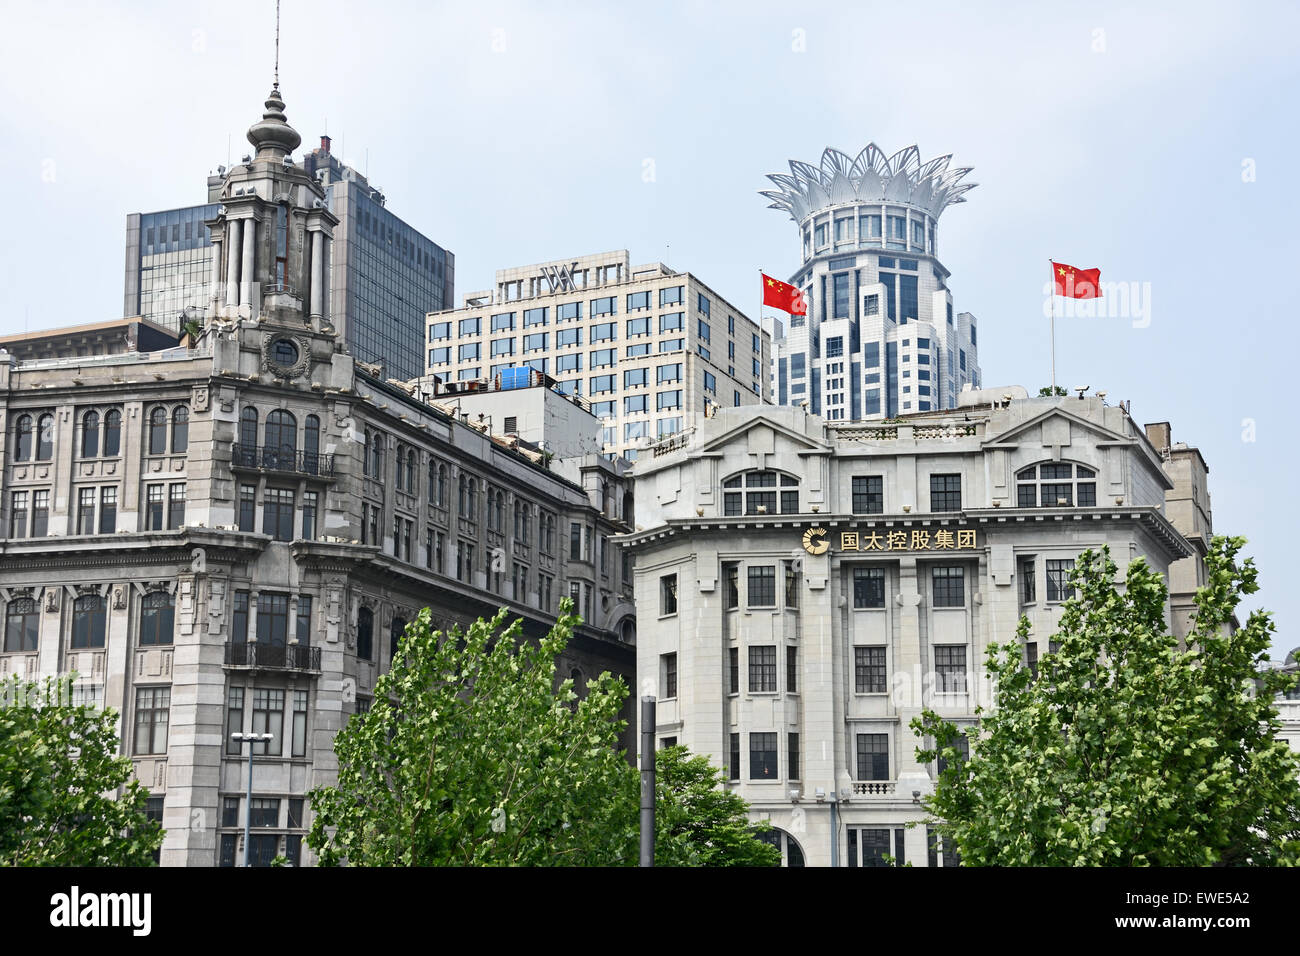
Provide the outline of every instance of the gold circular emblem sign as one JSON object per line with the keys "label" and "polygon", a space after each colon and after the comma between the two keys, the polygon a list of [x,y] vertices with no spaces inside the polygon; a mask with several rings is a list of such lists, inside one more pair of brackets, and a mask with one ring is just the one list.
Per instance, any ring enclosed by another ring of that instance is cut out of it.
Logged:
{"label": "gold circular emblem sign", "polygon": [[829,543],[827,539],[827,531],[823,528],[810,528],[803,534],[802,543],[805,551],[813,555],[821,555],[829,549]]}

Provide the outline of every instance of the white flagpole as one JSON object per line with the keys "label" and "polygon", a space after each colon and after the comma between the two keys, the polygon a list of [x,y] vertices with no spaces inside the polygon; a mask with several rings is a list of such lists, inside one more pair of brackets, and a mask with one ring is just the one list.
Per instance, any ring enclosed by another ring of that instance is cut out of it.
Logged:
{"label": "white flagpole", "polygon": [[1052,284],[1050,293],[1051,337],[1051,392],[1054,398],[1056,393],[1055,339],[1054,328],[1054,307],[1056,278],[1054,261],[1048,259],[1051,266]]}

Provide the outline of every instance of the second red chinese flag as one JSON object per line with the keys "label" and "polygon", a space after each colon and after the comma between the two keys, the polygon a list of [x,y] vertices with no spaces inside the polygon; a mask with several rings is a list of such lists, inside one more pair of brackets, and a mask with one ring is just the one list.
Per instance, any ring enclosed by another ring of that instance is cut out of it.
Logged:
{"label": "second red chinese flag", "polygon": [[763,304],[783,310],[793,315],[807,315],[807,302],[802,293],[798,288],[761,273],[763,285]]}
{"label": "second red chinese flag", "polygon": [[1100,282],[1100,270],[1095,268],[1085,270],[1054,261],[1051,263],[1054,283],[1054,294],[1067,297],[1082,299],[1102,297]]}

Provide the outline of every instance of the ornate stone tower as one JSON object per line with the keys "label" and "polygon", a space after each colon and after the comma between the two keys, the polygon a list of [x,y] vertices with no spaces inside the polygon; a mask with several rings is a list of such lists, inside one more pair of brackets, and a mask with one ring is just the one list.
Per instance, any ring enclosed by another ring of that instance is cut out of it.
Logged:
{"label": "ornate stone tower", "polygon": [[293,161],[291,153],[301,144],[301,136],[287,122],[277,80],[269,94],[261,120],[250,127],[247,136],[255,151],[230,171],[221,194],[222,207],[208,224],[216,251],[213,258],[212,295],[207,319],[248,319],[333,333],[332,322],[327,314],[330,248],[337,219],[326,206],[324,188]]}

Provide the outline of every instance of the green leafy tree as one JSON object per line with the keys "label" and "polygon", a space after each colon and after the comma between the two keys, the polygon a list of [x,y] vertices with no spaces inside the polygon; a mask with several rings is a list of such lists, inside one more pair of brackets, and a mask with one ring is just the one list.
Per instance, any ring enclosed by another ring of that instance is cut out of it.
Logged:
{"label": "green leafy tree", "polygon": [[1046,386],[1039,388],[1038,397],[1044,397],[1063,396],[1067,395],[1066,389],[1061,386]]}
{"label": "green leafy tree", "polygon": [[655,866],[780,866],[781,856],[779,849],[756,838],[755,834],[770,830],[769,823],[751,824],[747,817],[748,805],[742,797],[725,789],[719,769],[711,765],[704,755],[692,755],[685,746],[671,746],[656,752],[656,825]]}
{"label": "green leafy tree", "polygon": [[411,866],[460,865],[614,865],[636,863],[638,776],[617,746],[625,722],[618,715],[628,692],[622,681],[604,673],[590,684],[580,700],[569,679],[555,685],[556,660],[580,619],[572,615],[572,601],[564,599],[556,625],[538,644],[521,640],[519,619],[507,626],[505,608],[489,621],[479,619],[463,635],[458,627],[446,635],[433,630],[427,608],[408,627],[391,670],[379,678],[371,711],[354,716],[334,741],[340,769],[337,786],[314,789],[309,795],[315,816],[307,841],[324,865]]}
{"label": "green leafy tree", "polygon": [[37,683],[14,677],[0,683],[0,866],[150,866],[164,836],[160,825],[146,816],[148,793],[134,777],[132,760],[120,754],[116,711],[72,704],[72,675]]}
{"label": "green leafy tree", "polygon": [[1280,728],[1273,697],[1295,680],[1266,666],[1273,626],[1266,611],[1253,611],[1242,628],[1234,627],[1239,599],[1258,590],[1253,560],[1236,560],[1245,539],[1216,537],[1206,557],[1207,584],[1197,591],[1193,629],[1184,646],[1166,630],[1164,578],[1139,558],[1130,563],[1122,590],[1115,585],[1117,569],[1106,550],[1081,554],[1072,582],[1077,592],[1061,614],[1058,651],[1043,658],[1037,678],[1021,663],[1021,646],[1030,629],[1022,617],[1016,643],[990,646],[987,667],[996,685],[994,711],[984,715],[968,761],[958,760],[956,728],[928,710],[911,725],[934,744],[917,752],[919,760],[948,759],[927,806],[968,865],[1270,865],[1300,863],[1300,760],[1276,737]]}

